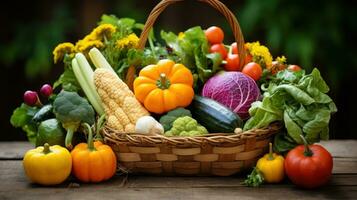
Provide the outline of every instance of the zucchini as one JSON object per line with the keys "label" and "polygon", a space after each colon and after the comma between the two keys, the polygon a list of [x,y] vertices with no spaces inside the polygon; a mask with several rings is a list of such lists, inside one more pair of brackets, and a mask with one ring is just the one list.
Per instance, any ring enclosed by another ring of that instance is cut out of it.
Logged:
{"label": "zucchini", "polygon": [[52,108],[53,108],[51,104],[46,104],[48,105],[45,105],[33,116],[32,121],[37,123],[48,119],[53,117],[53,115]]}
{"label": "zucchini", "polygon": [[190,106],[190,109],[193,117],[211,133],[234,133],[234,130],[239,127],[242,127],[243,122],[238,115],[225,106],[219,103],[212,99],[195,95],[195,96]]}

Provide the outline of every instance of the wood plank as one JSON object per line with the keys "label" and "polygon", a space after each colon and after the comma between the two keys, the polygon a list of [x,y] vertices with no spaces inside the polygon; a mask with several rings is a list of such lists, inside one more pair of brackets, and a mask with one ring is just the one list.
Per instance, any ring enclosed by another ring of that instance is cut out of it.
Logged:
{"label": "wood plank", "polygon": [[334,174],[329,184],[319,189],[307,191],[297,188],[286,180],[286,181],[280,184],[266,184],[259,188],[252,188],[246,187],[241,184],[244,178],[243,176],[221,177],[163,177],[141,176],[128,176],[127,184],[123,184],[126,180],[125,176],[115,176],[109,181],[98,184],[85,184],[77,183],[73,178],[57,187],[42,187],[28,182],[23,171],[21,161],[0,161],[0,199],[38,199],[45,198],[50,195],[52,199],[87,199],[85,200],[95,199],[191,199],[195,200],[224,198],[229,199],[237,199],[235,198],[249,199],[262,198],[281,199],[283,194],[284,199],[297,199],[303,197],[306,199],[352,199],[357,196],[357,174]]}
{"label": "wood plank", "polygon": [[[127,178],[128,182],[125,187],[136,188],[184,188],[195,187],[199,188],[208,187],[244,187],[242,183],[246,175],[242,175],[227,177],[169,177],[147,176],[137,176],[131,175]],[[23,170],[21,161],[0,161],[0,191],[9,190],[17,188],[21,188],[36,187],[36,185],[29,184]],[[357,174],[334,174],[329,186],[357,186]],[[111,187],[111,185],[117,186],[122,185],[126,177],[117,175],[112,179],[99,185],[106,187]],[[286,180],[280,184],[265,185],[269,187],[291,187],[290,181]],[[69,184],[76,181],[70,178],[67,182],[59,186],[59,188],[67,188]],[[84,184],[87,188],[90,184]]]}
{"label": "wood plank", "polygon": [[308,191],[295,188],[271,188],[267,187],[257,188],[249,188],[245,187],[235,188],[220,188],[218,191],[217,188],[173,188],[169,190],[164,190],[160,188],[101,188],[98,192],[97,188],[89,187],[84,189],[79,189],[75,188],[71,189],[62,188],[58,189],[52,189],[40,188],[33,190],[20,190],[12,193],[6,192],[0,192],[0,199],[22,199],[20,200],[44,199],[50,197],[51,200],[64,199],[90,200],[93,199],[163,199],[182,200],[186,199],[195,200],[238,199],[299,199],[303,198],[304,200],[321,199],[355,199],[357,195],[357,187],[345,187],[341,188],[331,187],[322,191],[318,190],[312,190]]}
{"label": "wood plank", "polygon": [[334,158],[333,159],[333,173],[336,174],[357,174],[357,158],[342,158],[336,157]]}
{"label": "wood plank", "polygon": [[357,140],[330,140],[328,141],[321,141],[320,144],[326,148],[333,156],[334,157],[352,157],[357,158]]}
{"label": "wood plank", "polygon": [[34,148],[34,145],[33,145],[28,142],[0,142],[0,160],[11,159],[22,159],[25,152],[29,150],[30,149]]}

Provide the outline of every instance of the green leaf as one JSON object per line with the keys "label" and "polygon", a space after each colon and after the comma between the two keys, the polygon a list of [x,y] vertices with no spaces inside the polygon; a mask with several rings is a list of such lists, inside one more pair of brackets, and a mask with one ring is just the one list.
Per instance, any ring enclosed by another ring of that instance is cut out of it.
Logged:
{"label": "green leaf", "polygon": [[28,124],[22,127],[23,132],[24,130],[27,134],[27,137],[30,143],[34,144],[34,145],[36,144],[37,132],[37,125],[33,124]]}
{"label": "green leaf", "polygon": [[56,87],[62,86],[62,90],[63,89],[67,91],[71,91],[76,92],[81,90],[81,88],[74,74],[73,70],[69,67],[65,67],[64,71],[59,78],[53,85],[54,88],[58,88]]}
{"label": "green leaf", "polygon": [[35,107],[31,107],[23,103],[22,102],[21,106],[15,109],[10,119],[10,123],[15,127],[22,127],[30,123],[32,118],[36,114],[39,109],[40,108]]}
{"label": "green leaf", "polygon": [[251,173],[251,174],[248,175],[246,180],[244,182],[245,185],[251,187],[257,187],[263,184],[264,183],[264,179],[263,175],[257,167],[254,167]]}
{"label": "green leaf", "polygon": [[287,130],[288,134],[295,142],[299,144],[303,144],[303,142],[301,138],[300,139],[300,135],[302,135],[302,131],[301,127],[298,126],[290,117],[287,111],[285,109],[284,114],[284,121],[285,127]]}
{"label": "green leaf", "polygon": [[325,133],[329,131],[325,129],[327,128],[330,120],[330,111],[325,109],[319,109],[314,111],[314,119],[310,121],[309,121],[303,126],[303,130],[306,134],[305,136],[306,140],[311,142],[315,142],[319,141],[320,133],[323,131],[325,131],[323,134],[327,134]]}
{"label": "green leaf", "polygon": [[290,151],[292,149],[296,146],[296,143],[294,141],[290,141],[292,140],[285,132],[281,132],[277,134],[276,134],[274,138],[274,150],[275,152],[284,153]]}
{"label": "green leaf", "polygon": [[316,101],[312,98],[304,91],[295,86],[288,84],[284,84],[277,86],[274,91],[274,93],[278,93],[283,91],[290,95],[292,97],[299,103],[303,104],[304,105],[309,105],[315,102]]}
{"label": "green leaf", "polygon": [[257,102],[253,102],[250,109],[249,108],[249,113],[251,117],[245,124],[243,130],[248,130],[254,128],[260,128],[268,126],[271,123],[277,121],[281,121],[283,117],[282,112],[282,111],[274,106],[273,105],[269,96],[265,96],[267,97],[264,97],[262,102],[258,101]]}

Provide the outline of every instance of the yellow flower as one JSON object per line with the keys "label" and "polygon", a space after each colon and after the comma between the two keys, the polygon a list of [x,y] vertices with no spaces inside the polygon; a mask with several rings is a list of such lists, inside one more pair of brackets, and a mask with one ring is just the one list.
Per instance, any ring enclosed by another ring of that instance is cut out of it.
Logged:
{"label": "yellow flower", "polygon": [[259,64],[264,68],[270,68],[272,64],[272,57],[270,53],[268,48],[266,46],[262,45],[257,41],[258,42],[248,43],[245,44],[250,55],[252,55],[253,59],[253,61]]}
{"label": "yellow flower", "polygon": [[185,37],[185,33],[181,32],[178,34],[178,39],[181,40]]}
{"label": "yellow flower", "polygon": [[107,39],[111,38],[112,34],[116,31],[116,29],[113,25],[109,24],[101,24],[92,31],[89,36],[93,38],[92,40],[99,40],[103,41],[105,36]]}
{"label": "yellow flower", "polygon": [[284,64],[286,64],[287,60],[285,56],[283,54],[281,57],[277,57],[275,60],[279,63]]}
{"label": "yellow flower", "polygon": [[95,47],[99,49],[104,47],[103,41],[102,43],[100,40],[86,40],[84,39],[79,41],[76,44],[76,49],[78,52],[87,53],[91,48]]}
{"label": "yellow flower", "polygon": [[73,44],[68,42],[67,42],[57,45],[56,47],[53,51],[54,59],[54,63],[56,63],[64,58],[65,54],[71,55],[71,54],[75,53],[75,48]]}
{"label": "yellow flower", "polygon": [[139,38],[135,35],[137,34],[133,33],[129,35],[128,36],[118,40],[116,43],[116,47],[119,49],[128,48],[136,48],[138,46]]}

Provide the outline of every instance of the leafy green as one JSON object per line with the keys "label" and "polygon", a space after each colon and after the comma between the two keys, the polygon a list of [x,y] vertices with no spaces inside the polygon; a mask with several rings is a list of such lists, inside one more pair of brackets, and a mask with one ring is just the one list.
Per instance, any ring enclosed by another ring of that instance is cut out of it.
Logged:
{"label": "leafy green", "polygon": [[251,174],[248,175],[246,180],[244,182],[245,185],[251,187],[258,187],[262,184],[264,183],[264,178],[262,174],[257,167],[254,167],[254,168],[251,173]]}
{"label": "leafy green", "polygon": [[77,92],[81,90],[81,88],[76,78],[71,65],[72,57],[71,57],[66,54],[64,60],[64,71],[60,76],[57,81],[54,82],[53,87],[54,89],[60,86],[62,86],[62,89],[69,91]]}
{"label": "leafy green", "polygon": [[209,54],[209,50],[208,43],[203,30],[198,26],[189,29],[177,36],[177,35],[171,32],[167,32],[161,31],[161,36],[168,46],[173,50],[173,54],[177,56],[176,62],[180,62],[190,69],[196,79],[195,84],[199,86],[201,85],[209,78],[221,69],[220,66],[222,59],[220,55],[216,53]]}
{"label": "leafy green", "polygon": [[307,75],[303,72],[293,72],[286,70],[279,72],[272,80],[267,87],[263,86],[264,94],[263,100],[253,103],[249,111],[251,118],[245,123],[244,130],[255,128],[259,128],[267,126],[271,123],[277,121],[285,122],[286,133],[280,135],[275,137],[276,142],[275,147],[278,151],[283,152],[288,150],[298,144],[304,144],[299,135],[304,135],[308,143],[312,143],[317,142],[321,139],[329,139],[329,129],[328,127],[331,115],[337,111],[336,106],[331,98],[326,94],[329,90],[328,86],[322,78],[319,71],[315,68],[312,73]]}
{"label": "leafy green", "polygon": [[35,107],[31,107],[23,103],[22,102],[21,106],[15,109],[10,119],[10,121],[11,125],[15,127],[20,128],[27,133],[28,140],[35,145],[37,132],[37,127],[36,123],[33,122],[32,119],[36,114],[38,112],[39,108]]}
{"label": "leafy green", "polygon": [[65,142],[67,148],[72,148],[72,141],[73,133],[77,131],[81,123],[87,123],[91,125],[94,124],[95,118],[95,113],[92,107],[85,98],[80,97],[76,92],[69,92],[62,90],[57,96],[53,104],[53,110],[56,116],[57,120],[61,122],[63,127],[67,130],[67,133]]}

